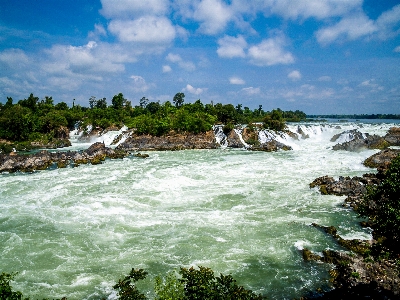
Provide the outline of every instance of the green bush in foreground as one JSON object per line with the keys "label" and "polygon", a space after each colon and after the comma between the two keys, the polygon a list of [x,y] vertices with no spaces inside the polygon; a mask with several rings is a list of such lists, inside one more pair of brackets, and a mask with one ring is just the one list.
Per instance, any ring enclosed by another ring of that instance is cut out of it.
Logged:
{"label": "green bush in foreground", "polygon": [[393,159],[385,174],[385,177],[381,184],[373,187],[368,188],[367,194],[361,203],[358,208],[358,212],[361,217],[368,217],[374,230],[375,238],[380,237],[384,237],[384,244],[392,252],[400,254],[400,251],[397,246],[400,241],[400,155],[397,158]]}
{"label": "green bush in foreground", "polygon": [[[210,268],[200,266],[198,269],[192,268],[182,268],[177,272],[173,271],[168,273],[163,279],[160,275],[156,277],[154,291],[156,295],[154,300],[191,300],[200,299],[204,300],[208,299],[217,300],[259,300],[264,299],[261,295],[257,295],[252,290],[247,290],[242,286],[237,285],[236,280],[230,275],[225,276],[221,274],[218,278]],[[117,291],[118,299],[125,300],[148,300],[145,294],[138,290],[136,283],[140,280],[145,279],[148,273],[142,269],[132,269],[129,274],[118,281],[112,288]],[[14,291],[10,283],[17,273],[10,274],[0,273],[0,300],[30,300],[26,298],[18,291]],[[68,299],[66,297],[61,299]]]}

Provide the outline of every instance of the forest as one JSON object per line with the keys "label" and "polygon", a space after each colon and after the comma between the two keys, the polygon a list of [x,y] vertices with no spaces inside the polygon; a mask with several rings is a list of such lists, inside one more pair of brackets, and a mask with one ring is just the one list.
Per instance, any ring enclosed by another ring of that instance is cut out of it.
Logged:
{"label": "forest", "polygon": [[47,96],[41,100],[31,93],[26,99],[20,100],[15,103],[11,97],[7,97],[6,104],[0,103],[0,140],[10,141],[14,143],[16,147],[28,148],[35,141],[44,144],[57,138],[57,132],[62,126],[73,130],[78,123],[82,129],[89,125],[101,129],[125,126],[136,129],[137,134],[148,134],[156,136],[161,136],[173,132],[182,132],[199,133],[211,130],[214,124],[223,124],[231,129],[237,124],[247,124],[255,122],[262,122],[266,128],[281,130],[285,127],[285,121],[300,121],[306,119],[306,113],[299,111],[283,111],[279,108],[271,111],[264,111],[261,104],[257,109],[252,110],[248,107],[244,107],[240,104],[236,105],[216,103],[204,104],[199,99],[193,103],[185,103],[185,93],[177,93],[172,100],[163,103],[150,101],[144,96],[139,101],[139,105],[133,106],[121,93],[114,95],[109,105],[106,98],[97,98],[93,96],[89,98],[87,107],[73,104],[71,108],[64,102],[55,103],[52,97]]}

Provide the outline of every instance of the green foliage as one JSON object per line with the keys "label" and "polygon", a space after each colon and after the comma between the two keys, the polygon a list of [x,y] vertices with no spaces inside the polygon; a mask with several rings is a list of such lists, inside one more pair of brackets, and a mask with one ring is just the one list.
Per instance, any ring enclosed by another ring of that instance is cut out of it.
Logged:
{"label": "green foliage", "polygon": [[0,299],[9,300],[20,300],[24,299],[27,300],[30,298],[24,298],[21,292],[17,291],[13,291],[13,289],[10,283],[14,278],[17,274],[17,273],[8,274],[6,273],[1,273],[0,276]]}
{"label": "green foliage", "polygon": [[244,287],[238,285],[231,275],[224,276],[220,273],[220,277],[215,277],[214,272],[209,268],[200,266],[198,270],[197,270],[192,267],[188,269],[186,268],[181,268],[180,273],[182,277],[181,282],[184,282],[184,287],[185,299],[193,300],[198,299],[232,300],[237,299],[245,300],[258,299],[262,299],[262,297],[249,290],[244,289]]}
{"label": "green foliage", "polygon": [[272,112],[268,114],[264,117],[263,124],[264,128],[265,128],[277,131],[281,131],[285,129],[286,127],[285,121],[283,117],[282,111],[279,109],[275,109],[277,110],[272,110]]}
{"label": "green foliage", "polygon": [[379,186],[369,187],[367,193],[363,200],[358,207],[357,211],[361,217],[368,217],[373,224],[373,228],[376,234],[385,237],[387,246],[393,251],[400,252],[396,245],[400,242],[400,160],[400,155],[394,159],[393,159],[386,172],[383,180]]}
{"label": "green foliage", "polygon": [[118,283],[112,287],[117,291],[120,300],[145,300],[147,299],[145,295],[139,292],[135,284],[137,281],[145,279],[148,273],[142,269],[135,270],[133,267],[128,275],[122,279],[119,279]]}
{"label": "green foliage", "polygon": [[176,107],[181,107],[184,102],[185,94],[181,92],[176,94],[175,95],[173,98],[173,103],[174,103]]}
{"label": "green foliage", "polygon": [[113,99],[112,97],[112,106],[113,108],[119,110],[117,109],[122,109],[125,104],[126,104],[126,100],[121,92],[117,95],[114,95]]}
{"label": "green foliage", "polygon": [[165,280],[158,276],[155,279],[155,286],[156,300],[181,300],[185,299],[184,286],[183,282],[178,279],[175,271],[167,273]]}

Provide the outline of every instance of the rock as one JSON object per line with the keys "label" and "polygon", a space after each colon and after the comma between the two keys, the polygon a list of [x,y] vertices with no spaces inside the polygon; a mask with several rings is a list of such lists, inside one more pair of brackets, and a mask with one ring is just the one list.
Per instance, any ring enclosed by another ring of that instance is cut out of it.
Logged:
{"label": "rock", "polygon": [[330,141],[335,141],[344,135],[348,135],[351,140],[343,143],[339,143],[333,146],[332,150],[360,151],[366,149],[384,149],[390,146],[390,145],[384,138],[377,135],[371,135],[367,133],[362,133],[356,130],[350,130],[352,131],[347,131],[333,137]]}
{"label": "rock", "polygon": [[147,158],[150,156],[147,154],[135,153],[137,154],[134,154],[135,157],[143,158]]}
{"label": "rock", "polygon": [[286,150],[291,150],[293,149],[289,146],[279,142],[272,140],[265,143],[260,145],[261,146],[256,146],[249,148],[249,150],[256,151],[274,152],[280,150],[288,151]]}
{"label": "rock", "polygon": [[385,141],[386,141],[392,146],[400,146],[400,127],[391,127],[388,132],[384,137]]}
{"label": "rock", "polygon": [[208,132],[199,134],[185,133],[172,133],[168,135],[159,137],[147,135],[139,135],[133,134],[122,143],[115,148],[126,151],[137,151],[166,150],[174,150],[197,149],[216,149],[221,146],[216,141],[213,130]]}
{"label": "rock", "polygon": [[69,165],[76,166],[89,163],[98,164],[105,160],[105,158],[122,158],[127,156],[127,152],[119,150],[115,150],[105,147],[103,143],[95,143],[86,150],[81,152],[77,151],[56,152],[52,153],[45,150],[29,155],[0,155],[0,172],[14,172],[18,171],[27,172],[32,172],[36,170],[43,170],[47,169],[54,164],[58,167],[63,168]]}
{"label": "rock", "polygon": [[400,155],[400,149],[385,149],[367,158],[363,163],[366,166],[372,168],[378,168],[378,171],[383,172],[386,170],[392,160],[399,155]]}
{"label": "rock", "polygon": [[233,148],[242,148],[245,146],[240,138],[240,137],[235,130],[232,130],[228,133],[227,138],[228,147]]}

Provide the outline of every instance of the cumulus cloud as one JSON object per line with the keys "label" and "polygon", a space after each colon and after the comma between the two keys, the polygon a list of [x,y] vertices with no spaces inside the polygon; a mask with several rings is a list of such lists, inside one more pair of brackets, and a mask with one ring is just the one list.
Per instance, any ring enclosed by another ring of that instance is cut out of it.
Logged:
{"label": "cumulus cloud", "polygon": [[187,85],[184,89],[184,91],[186,91],[192,94],[199,95],[203,93],[206,89],[200,88],[194,88],[192,85],[188,84]]}
{"label": "cumulus cloud", "polygon": [[229,78],[230,85],[231,84],[237,85],[241,85],[245,84],[245,81],[242,79],[238,77],[233,77]]}
{"label": "cumulus cloud", "polygon": [[249,48],[248,53],[252,63],[259,66],[269,66],[279,64],[292,64],[295,60],[292,54],[288,52],[283,49],[284,44],[284,40],[280,37],[275,37],[277,38],[272,38],[264,40],[259,44],[253,46]]}
{"label": "cumulus cloud", "polygon": [[137,75],[133,75],[129,77],[132,79],[132,87],[135,92],[144,92],[148,90],[149,89],[149,85],[148,85],[143,77]]}
{"label": "cumulus cloud", "polygon": [[397,46],[394,50],[394,52],[400,53],[400,46]]}
{"label": "cumulus cloud", "polygon": [[324,82],[328,82],[332,80],[330,76],[322,76],[318,78],[318,81]]}
{"label": "cumulus cloud", "polygon": [[225,37],[219,39],[218,42],[219,47],[217,50],[217,54],[221,57],[229,58],[238,57],[245,57],[246,55],[244,50],[247,46],[247,43],[243,37],[243,36],[239,35],[238,37],[227,36],[223,36]]}
{"label": "cumulus cloud", "polygon": [[293,71],[288,74],[288,78],[294,81],[300,80],[302,77],[301,73],[297,70],[295,70]]}
{"label": "cumulus cloud", "polygon": [[200,22],[200,26],[199,30],[203,33],[210,35],[216,34],[224,30],[227,24],[231,19],[233,15],[231,8],[222,1],[218,0],[202,0],[196,7],[193,16],[194,19]]}
{"label": "cumulus cloud", "polygon": [[23,66],[23,65],[28,63],[29,59],[25,52],[20,49],[9,48],[11,49],[7,49],[2,52],[0,52],[0,63],[6,64],[6,65],[10,67],[15,68],[19,66]]}
{"label": "cumulus cloud", "polygon": [[364,37],[378,38],[384,40],[391,38],[400,34],[400,29],[397,28],[400,23],[400,5],[396,5],[391,9],[382,13],[375,21],[370,19],[363,13],[359,13],[343,17],[338,23],[321,29],[316,32],[316,36],[319,43],[325,45],[342,39],[353,40]]}
{"label": "cumulus cloud", "polygon": [[168,65],[163,65],[162,70],[163,73],[168,73],[172,71],[172,68]]}
{"label": "cumulus cloud", "polygon": [[192,62],[183,60],[181,56],[177,54],[169,53],[166,58],[166,60],[171,61],[169,62],[175,63],[181,68],[187,71],[194,71],[196,68],[195,64]]}
{"label": "cumulus cloud", "polygon": [[377,31],[377,28],[373,21],[363,14],[358,14],[360,15],[344,18],[336,24],[332,26],[321,29],[316,32],[317,41],[321,44],[328,44],[338,40],[341,36],[349,40],[354,40],[367,35],[370,35]]}
{"label": "cumulus cloud", "polygon": [[102,6],[101,13],[105,16],[111,18],[128,18],[133,16],[142,15],[162,15],[166,13],[169,9],[169,5],[168,1],[162,0],[148,0],[144,1],[122,0],[117,1],[113,0],[101,0]]}
{"label": "cumulus cloud", "polygon": [[246,88],[244,88],[240,91],[243,93],[247,95],[253,95],[260,94],[260,88],[248,87]]}
{"label": "cumulus cloud", "polygon": [[321,19],[329,18],[335,16],[341,16],[353,11],[361,8],[364,0],[354,0],[350,1],[342,0],[295,0],[297,1],[289,0],[265,0],[265,8],[271,12],[282,16],[286,18],[295,19],[304,19],[312,17],[314,18]]}
{"label": "cumulus cloud", "polygon": [[176,36],[176,31],[170,20],[164,17],[144,16],[134,20],[112,20],[108,26],[108,30],[113,34],[117,36],[120,41],[125,42],[134,42],[154,44],[166,44],[172,42]]}
{"label": "cumulus cloud", "polygon": [[375,79],[369,79],[371,80],[366,80],[359,84],[360,87],[370,88],[371,93],[372,92],[375,92],[384,90],[384,87],[378,84]]}

